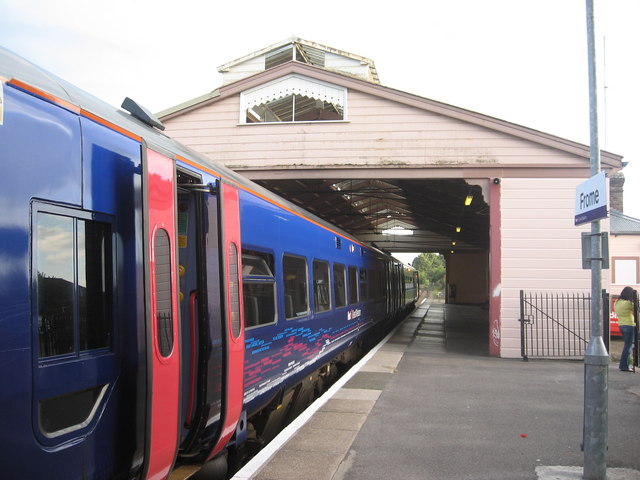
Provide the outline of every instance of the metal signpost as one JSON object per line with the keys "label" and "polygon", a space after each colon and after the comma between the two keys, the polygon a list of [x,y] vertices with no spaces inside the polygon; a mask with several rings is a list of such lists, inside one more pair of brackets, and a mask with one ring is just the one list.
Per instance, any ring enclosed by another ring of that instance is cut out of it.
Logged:
{"label": "metal signpost", "polygon": [[606,480],[607,472],[606,457],[608,430],[608,370],[609,356],[603,341],[603,326],[601,284],[602,280],[602,248],[600,218],[606,217],[606,192],[603,187],[605,174],[601,171],[598,129],[595,59],[593,0],[586,0],[588,57],[590,129],[590,153],[591,179],[580,185],[576,191],[576,225],[591,221],[591,322],[591,337],[584,358],[585,369],[584,388],[584,436],[583,440],[584,456],[583,480]]}

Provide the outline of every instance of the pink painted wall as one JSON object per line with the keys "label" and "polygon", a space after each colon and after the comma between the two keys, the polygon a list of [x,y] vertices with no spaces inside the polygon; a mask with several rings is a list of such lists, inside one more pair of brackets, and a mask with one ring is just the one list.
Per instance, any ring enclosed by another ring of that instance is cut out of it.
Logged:
{"label": "pink painted wall", "polygon": [[240,171],[248,169],[300,169],[315,168],[320,165],[324,168],[345,168],[371,166],[378,168],[433,167],[440,169],[454,168],[458,171],[449,175],[454,178],[467,175],[458,169],[466,167],[536,168],[584,168],[585,159],[547,146],[443,115],[358,91],[348,90],[347,121],[241,125],[239,121],[240,95],[231,96],[178,116],[163,120],[167,134],[233,169]]}
{"label": "pink painted wall", "polygon": [[[591,270],[582,270],[581,231],[590,231],[590,224],[574,227],[575,197],[575,187],[585,179],[525,179],[504,178],[502,182],[502,198],[501,223],[502,227],[501,308],[501,357],[520,357],[519,293],[521,289],[529,291],[560,292],[577,291],[591,293]],[[602,288],[609,289],[609,276],[603,271]],[[601,222],[602,231],[608,230],[608,220]]]}

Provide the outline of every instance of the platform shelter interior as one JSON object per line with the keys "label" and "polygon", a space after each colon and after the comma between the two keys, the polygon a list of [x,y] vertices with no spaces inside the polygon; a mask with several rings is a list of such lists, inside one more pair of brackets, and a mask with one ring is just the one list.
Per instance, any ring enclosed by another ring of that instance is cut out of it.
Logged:
{"label": "platform shelter interior", "polygon": [[489,210],[481,182],[468,182],[463,179],[311,179],[256,180],[258,183],[357,237],[364,242],[388,253],[440,253],[446,260],[445,298],[447,303],[474,304],[486,304],[488,300]]}

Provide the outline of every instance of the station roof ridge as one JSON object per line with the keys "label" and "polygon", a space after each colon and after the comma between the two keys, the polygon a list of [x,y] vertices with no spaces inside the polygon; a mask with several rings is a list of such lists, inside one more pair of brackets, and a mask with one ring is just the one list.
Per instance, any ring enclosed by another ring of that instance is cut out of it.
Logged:
{"label": "station roof ridge", "polygon": [[379,84],[379,77],[373,60],[367,57],[324,45],[319,43],[303,39],[292,34],[291,37],[263,48],[257,51],[228,62],[218,67],[218,72],[225,73],[232,67],[273,51],[290,44],[297,45],[326,52],[331,53],[359,61],[364,65],[367,65],[371,74],[373,82]]}

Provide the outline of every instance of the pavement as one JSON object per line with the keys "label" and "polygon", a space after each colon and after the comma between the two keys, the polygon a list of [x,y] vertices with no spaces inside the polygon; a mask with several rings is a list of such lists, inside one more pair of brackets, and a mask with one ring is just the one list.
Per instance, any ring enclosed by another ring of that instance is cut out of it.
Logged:
{"label": "pavement", "polygon": [[[488,314],[481,307],[424,303],[417,309],[381,344],[288,427],[255,458],[234,476],[234,480],[373,480],[377,479],[476,480],[568,480],[583,478],[584,454],[581,450],[584,395],[584,364],[578,361],[501,359],[487,356]],[[640,373],[623,373],[611,362],[608,377],[608,430],[607,479],[612,480],[640,480]]]}

